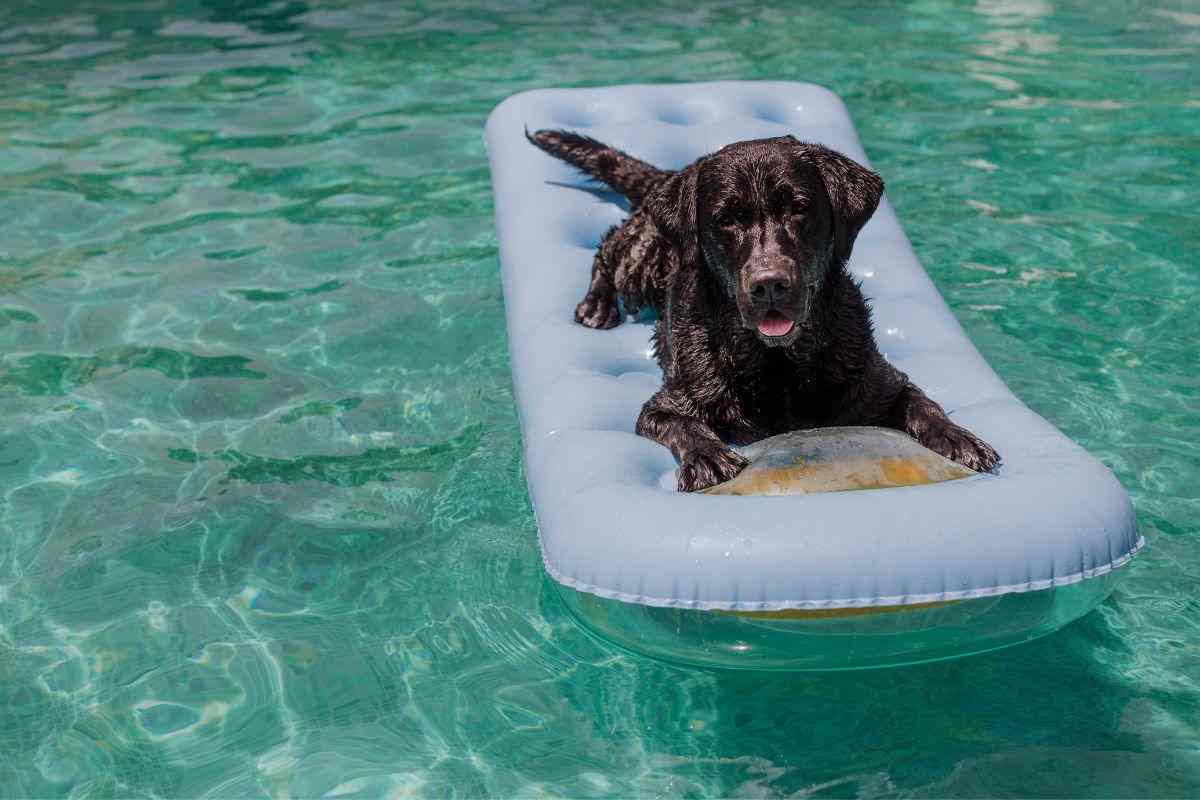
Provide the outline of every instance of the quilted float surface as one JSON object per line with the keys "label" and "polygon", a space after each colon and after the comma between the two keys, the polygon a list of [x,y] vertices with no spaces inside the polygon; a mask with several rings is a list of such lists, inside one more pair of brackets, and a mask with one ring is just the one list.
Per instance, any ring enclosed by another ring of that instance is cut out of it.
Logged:
{"label": "quilted float surface", "polygon": [[850,266],[872,305],[879,349],[961,423],[995,446],[1004,460],[997,473],[934,485],[784,497],[682,495],[674,490],[675,461],[668,450],[633,433],[640,407],[662,382],[649,345],[653,321],[633,319],[605,332],[574,324],[573,312],[587,285],[594,250],[604,232],[628,213],[622,200],[527,142],[523,131],[550,128],[576,129],[663,168],[678,168],[733,141],[787,134],[826,145],[870,165],[843,102],[822,86],[786,82],[724,82],[532,91],[509,97],[493,111],[486,125],[514,386],[522,428],[526,473],[547,572],[574,589],[648,605],[739,610],[896,605],[1042,589],[1094,577],[1124,564],[1141,545],[1128,496],[1108,469],[1019,401],[979,355],[921,266],[886,196],[857,239]]}

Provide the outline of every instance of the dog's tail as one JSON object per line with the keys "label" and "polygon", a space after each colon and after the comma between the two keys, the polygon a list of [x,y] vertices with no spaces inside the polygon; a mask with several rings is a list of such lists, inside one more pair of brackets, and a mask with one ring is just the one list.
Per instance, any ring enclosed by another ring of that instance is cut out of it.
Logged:
{"label": "dog's tail", "polygon": [[568,163],[592,177],[601,181],[626,197],[634,207],[639,206],[652,188],[673,173],[655,167],[587,136],[569,131],[545,129],[532,134],[526,131],[526,137],[535,145],[544,151]]}

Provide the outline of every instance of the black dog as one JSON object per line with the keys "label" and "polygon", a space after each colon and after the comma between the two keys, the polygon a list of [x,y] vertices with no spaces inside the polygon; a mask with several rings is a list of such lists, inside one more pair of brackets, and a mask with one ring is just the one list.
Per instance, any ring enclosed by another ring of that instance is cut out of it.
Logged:
{"label": "black dog", "polygon": [[874,342],[869,308],[846,267],[856,235],[874,212],[884,189],[879,175],[823,146],[799,142],[791,136],[734,143],[676,172],[663,171],[590,138],[569,132],[544,130],[528,136],[532,143],[628,196],[633,209],[630,218],[607,233],[596,254],[589,291],[576,310],[576,321],[595,329],[619,325],[618,295],[630,312],[647,303],[660,313],[653,344],[666,381],[643,408],[635,428],[639,434],[668,446],[680,462],[679,491],[701,490],[734,477],[747,463],[726,444],[743,444],[790,430],[840,425],[879,425],[905,431],[928,448],[978,471],[991,470],[1000,458],[990,446],[949,420],[942,408],[881,357]]}

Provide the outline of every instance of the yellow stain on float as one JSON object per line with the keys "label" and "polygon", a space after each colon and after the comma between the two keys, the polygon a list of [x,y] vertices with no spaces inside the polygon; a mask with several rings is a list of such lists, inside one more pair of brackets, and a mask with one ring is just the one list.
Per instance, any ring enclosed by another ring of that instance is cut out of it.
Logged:
{"label": "yellow stain on float", "polygon": [[946,606],[961,602],[957,600],[948,600],[897,606],[881,606],[821,609],[787,609],[775,611],[717,611],[722,614],[747,618],[767,620],[808,620],[830,618],[849,618],[899,612],[913,612]]}
{"label": "yellow stain on float", "polygon": [[729,481],[706,490],[709,495],[786,495],[891,488],[935,483],[967,477],[974,474],[971,470],[936,454],[930,453],[901,457],[870,458],[814,463],[805,461],[792,466],[749,470]]}

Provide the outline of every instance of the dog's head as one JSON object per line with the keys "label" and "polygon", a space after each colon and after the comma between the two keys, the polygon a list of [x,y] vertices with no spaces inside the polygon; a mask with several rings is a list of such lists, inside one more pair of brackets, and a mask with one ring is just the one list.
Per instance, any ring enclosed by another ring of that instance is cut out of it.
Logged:
{"label": "dog's head", "polygon": [[731,144],[678,174],[646,200],[646,207],[658,226],[679,245],[684,265],[701,265],[714,275],[727,300],[737,304],[744,325],[769,346],[787,346],[796,340],[807,323],[828,276],[847,262],[856,236],[876,208],[884,189],[880,176],[829,148],[784,137]]}

